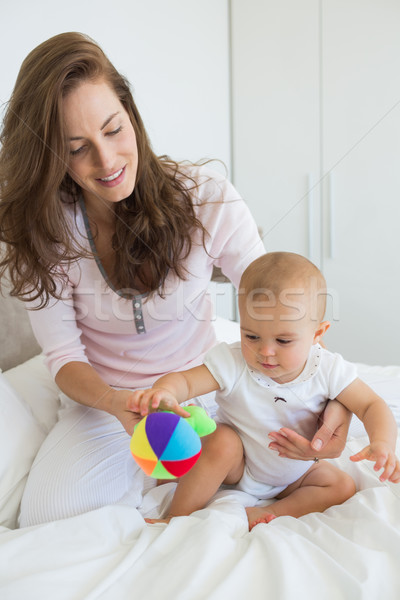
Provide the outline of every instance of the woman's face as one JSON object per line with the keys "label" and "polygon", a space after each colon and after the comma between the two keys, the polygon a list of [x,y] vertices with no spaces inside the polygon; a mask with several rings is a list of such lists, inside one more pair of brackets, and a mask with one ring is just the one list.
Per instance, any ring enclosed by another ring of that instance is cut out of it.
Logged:
{"label": "woman's face", "polygon": [[128,197],[134,189],[137,174],[138,156],[135,132],[127,113],[114,91],[104,80],[83,82],[66,96],[63,103],[64,120],[69,146],[69,157],[68,172],[71,177],[82,189],[87,207],[98,213],[108,211],[116,203]]}

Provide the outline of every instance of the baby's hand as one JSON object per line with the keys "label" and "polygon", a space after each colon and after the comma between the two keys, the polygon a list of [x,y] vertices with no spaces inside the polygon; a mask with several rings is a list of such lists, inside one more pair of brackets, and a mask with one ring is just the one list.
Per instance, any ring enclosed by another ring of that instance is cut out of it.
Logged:
{"label": "baby's hand", "polygon": [[172,411],[182,417],[188,417],[191,415],[181,407],[172,393],[163,388],[150,388],[133,392],[128,408],[130,410],[138,413],[143,416],[155,411],[159,408]]}
{"label": "baby's hand", "polygon": [[384,469],[379,478],[381,482],[388,480],[394,483],[400,483],[400,462],[396,455],[386,443],[382,442],[374,442],[361,450],[361,451],[350,457],[350,460],[357,462],[364,459],[376,462],[373,470],[378,471]]}

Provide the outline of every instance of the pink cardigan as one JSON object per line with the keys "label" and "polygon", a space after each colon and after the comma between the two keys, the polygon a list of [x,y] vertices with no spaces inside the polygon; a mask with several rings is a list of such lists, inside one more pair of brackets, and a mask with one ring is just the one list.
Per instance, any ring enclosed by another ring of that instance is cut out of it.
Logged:
{"label": "pink cardigan", "polygon": [[[52,302],[50,306],[38,311],[29,311],[32,327],[45,355],[47,365],[54,377],[62,366],[71,361],[83,361],[91,364],[109,385],[131,389],[150,386],[159,376],[170,371],[186,369],[201,363],[205,353],[216,341],[211,321],[213,310],[210,296],[207,292],[214,264],[219,267],[237,288],[242,272],[251,261],[265,252],[254,221],[247,206],[230,183],[220,175],[204,167],[193,167],[190,174],[202,182],[194,199],[197,215],[210,235],[205,239],[208,253],[204,250],[199,234],[185,263],[188,274],[187,281],[180,280],[172,273],[167,275],[165,299],[155,295],[149,300],[139,295],[132,300],[123,298],[107,284],[101,265],[94,259],[82,259],[68,269],[68,284],[63,287],[63,300]],[[76,231],[86,235],[86,217],[83,205],[77,210]]]}

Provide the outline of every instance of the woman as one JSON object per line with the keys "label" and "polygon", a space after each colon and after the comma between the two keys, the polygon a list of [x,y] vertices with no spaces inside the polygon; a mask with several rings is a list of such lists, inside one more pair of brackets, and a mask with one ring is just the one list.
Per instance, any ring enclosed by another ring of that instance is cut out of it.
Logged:
{"label": "woman", "polygon": [[[150,386],[160,374],[199,364],[206,350],[216,342],[211,322],[212,307],[207,290],[214,264],[222,269],[236,286],[245,267],[265,250],[252,217],[232,186],[221,176],[203,167],[178,164],[166,157],[155,157],[127,83],[93,41],[80,33],[64,33],[51,38],[34,49],[23,62],[4,120],[0,161],[0,213],[1,237],[6,249],[0,268],[9,270],[14,294],[27,301],[33,330],[42,347],[47,364],[63,394],[60,419],[44,443],[31,470],[21,504],[21,526],[62,518],[115,502],[140,503],[142,480],[129,451],[129,436],[140,416],[130,410],[133,388]],[[301,452],[310,452],[308,443],[300,439]]]}

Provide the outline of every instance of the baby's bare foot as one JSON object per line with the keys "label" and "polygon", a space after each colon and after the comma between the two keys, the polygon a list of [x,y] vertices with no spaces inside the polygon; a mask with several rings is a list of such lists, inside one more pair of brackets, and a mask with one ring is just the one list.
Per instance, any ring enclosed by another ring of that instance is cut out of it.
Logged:
{"label": "baby's bare foot", "polygon": [[164,519],[158,519],[146,518],[144,519],[146,523],[152,524],[163,523],[168,524],[170,521],[172,517],[168,517]]}
{"label": "baby's bare foot", "polygon": [[249,525],[249,531],[258,524],[263,523],[267,524],[277,517],[272,513],[267,511],[268,507],[264,506],[260,507],[249,507],[245,509],[247,514]]}
{"label": "baby's bare foot", "polygon": [[267,524],[277,517],[271,513],[265,513],[264,516],[257,519],[251,522],[251,524],[249,521],[249,531],[258,524],[263,523]]}

